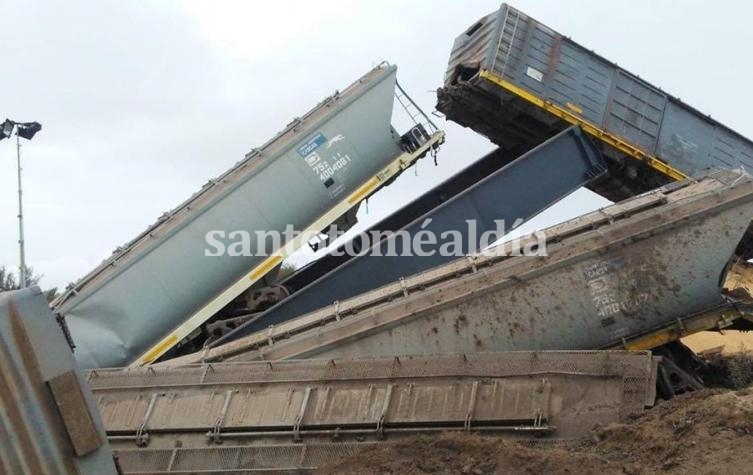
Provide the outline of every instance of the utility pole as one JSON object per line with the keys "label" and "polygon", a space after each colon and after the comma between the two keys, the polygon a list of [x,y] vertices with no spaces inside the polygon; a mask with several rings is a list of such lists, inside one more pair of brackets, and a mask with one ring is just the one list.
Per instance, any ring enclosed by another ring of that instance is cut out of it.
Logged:
{"label": "utility pole", "polygon": [[24,232],[23,223],[23,211],[22,188],[21,146],[18,130],[16,130],[17,152],[17,166],[18,188],[18,206],[19,212],[18,216],[19,226],[19,246],[20,254],[19,277],[20,282],[19,283],[20,288],[25,288],[27,284],[25,254]]}
{"label": "utility pole", "polygon": [[21,150],[20,137],[30,141],[43,127],[37,122],[29,122],[23,123],[10,120],[6,118],[4,122],[0,124],[0,140],[11,137],[15,129],[16,139],[17,162],[18,197],[19,245],[20,260],[19,269],[19,287],[24,289],[27,285],[27,271],[25,257],[25,248],[23,218],[23,202],[22,181]]}

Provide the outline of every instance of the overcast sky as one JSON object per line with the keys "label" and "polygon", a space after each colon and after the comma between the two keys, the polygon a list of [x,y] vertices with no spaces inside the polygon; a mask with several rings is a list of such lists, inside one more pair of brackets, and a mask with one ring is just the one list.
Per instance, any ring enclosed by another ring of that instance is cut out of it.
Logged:
{"label": "overcast sky", "polygon": [[[44,130],[23,147],[27,253],[28,263],[45,276],[43,286],[62,286],[84,275],[110,253],[198,189],[210,177],[216,176],[336,89],[341,89],[383,59],[399,65],[398,79],[424,109],[432,111],[453,39],[480,17],[500,7],[497,1],[283,1],[266,2],[192,1],[0,1],[0,120],[41,121]],[[652,1],[520,1],[513,5],[748,136],[753,136],[748,86],[753,75],[748,50],[753,43],[750,2]],[[439,167],[422,160],[417,175],[410,171],[362,210],[361,219],[367,225],[489,151],[493,146],[472,131],[440,120],[439,125],[447,131],[447,142],[439,156]],[[0,265],[18,266],[15,149],[12,140],[0,141]],[[601,205],[605,202],[589,192],[581,192],[534,223],[540,227]]]}

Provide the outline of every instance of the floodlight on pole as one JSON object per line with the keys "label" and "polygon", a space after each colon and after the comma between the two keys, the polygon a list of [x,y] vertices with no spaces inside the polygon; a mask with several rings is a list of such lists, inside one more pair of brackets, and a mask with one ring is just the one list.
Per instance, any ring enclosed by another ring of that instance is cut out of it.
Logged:
{"label": "floodlight on pole", "polygon": [[27,286],[27,272],[25,260],[25,246],[23,220],[23,203],[21,155],[21,148],[20,137],[30,141],[38,131],[43,127],[37,122],[20,123],[6,119],[0,128],[0,140],[11,137],[14,129],[16,134],[17,168],[18,190],[18,206],[19,212],[18,216],[19,224],[19,253],[20,257],[19,272],[19,283],[21,289]]}
{"label": "floodlight on pole", "polygon": [[0,140],[11,137],[15,124],[7,118],[0,128]]}

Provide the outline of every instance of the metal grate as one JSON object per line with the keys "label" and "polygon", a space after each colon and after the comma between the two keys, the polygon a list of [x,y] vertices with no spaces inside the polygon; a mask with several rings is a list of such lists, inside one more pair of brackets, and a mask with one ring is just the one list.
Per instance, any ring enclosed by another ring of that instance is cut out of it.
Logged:
{"label": "metal grate", "polygon": [[[117,447],[176,446],[195,449],[188,452],[173,451],[170,457],[153,454],[163,466],[192,468],[205,461],[215,467],[238,466],[253,468],[245,453],[230,445],[265,444],[304,441],[308,443],[340,440],[345,443],[399,438],[410,434],[446,431],[480,431],[519,436],[548,435],[565,438],[581,435],[596,425],[619,420],[653,402],[655,360],[649,352],[603,351],[567,352],[518,352],[345,360],[311,360],[215,364],[169,369],[165,367],[91,372],[91,381],[110,439]],[[290,453],[258,448],[258,459],[290,460]],[[199,450],[221,445],[222,449],[200,457]],[[300,453],[300,457],[320,457],[315,454]]]}

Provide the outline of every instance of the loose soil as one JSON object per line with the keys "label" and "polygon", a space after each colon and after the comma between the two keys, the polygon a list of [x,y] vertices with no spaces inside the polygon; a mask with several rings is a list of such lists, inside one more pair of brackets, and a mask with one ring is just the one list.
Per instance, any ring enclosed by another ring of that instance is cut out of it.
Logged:
{"label": "loose soil", "polygon": [[597,429],[585,440],[565,443],[527,442],[459,433],[446,433],[433,437],[423,436],[368,448],[360,453],[319,469],[319,474],[467,474],[474,475],[497,474],[721,474],[753,474],[753,387],[738,391],[709,389],[680,396],[661,403],[630,421]]}

